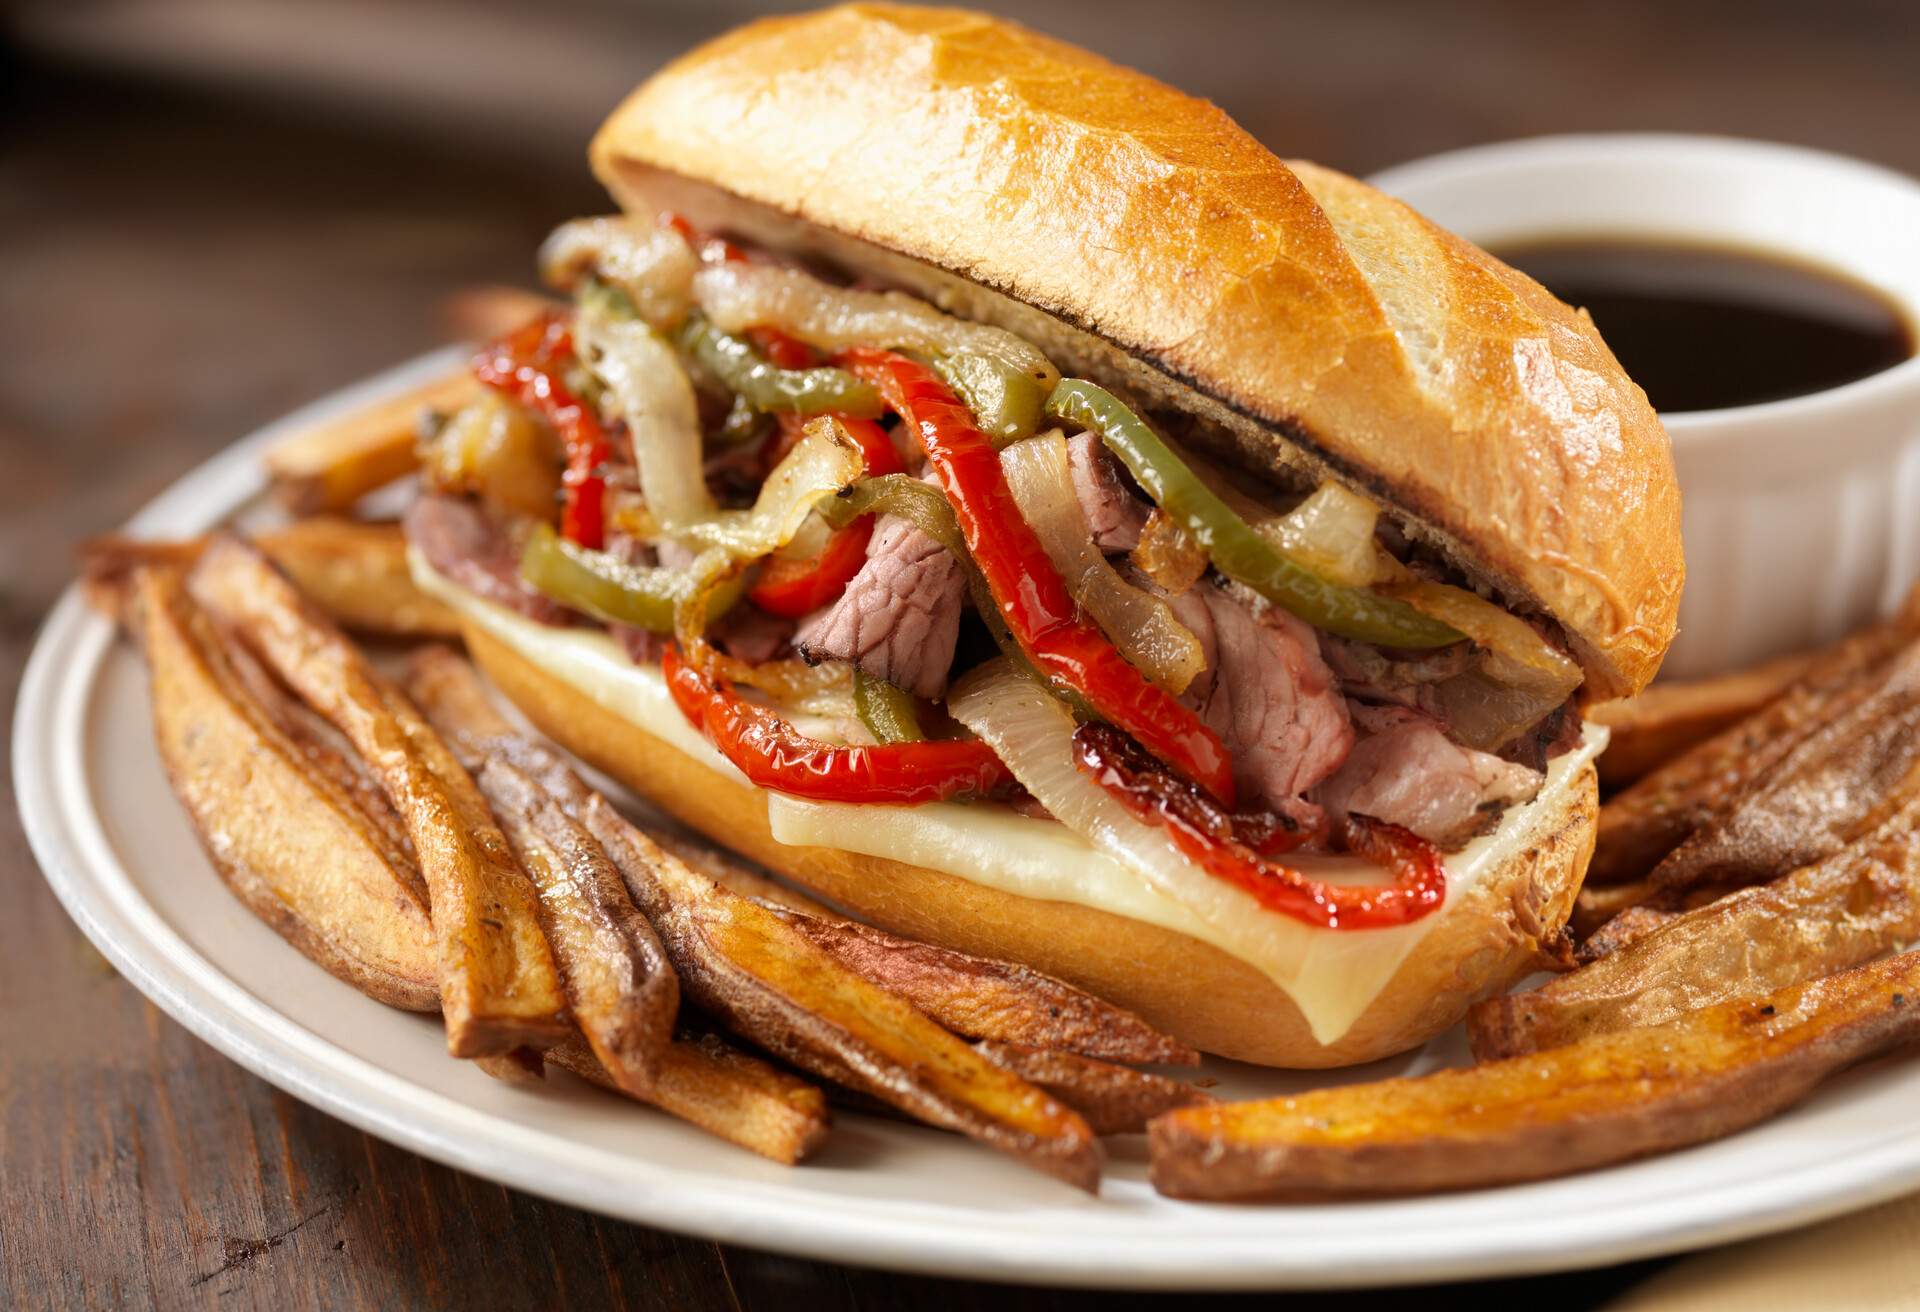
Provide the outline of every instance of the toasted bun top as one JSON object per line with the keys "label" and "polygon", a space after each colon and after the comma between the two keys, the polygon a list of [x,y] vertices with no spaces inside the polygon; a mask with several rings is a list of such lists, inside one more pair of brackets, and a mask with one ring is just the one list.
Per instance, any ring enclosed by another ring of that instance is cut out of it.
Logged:
{"label": "toasted bun top", "polygon": [[1585,314],[1561,304],[1537,284],[1359,181],[1307,163],[1284,164],[1213,105],[1021,26],[966,11],[862,4],[752,23],[691,52],[645,83],[604,124],[590,150],[596,174],[635,213],[669,204],[793,246],[802,223],[828,236],[834,257],[884,272],[959,311],[1033,335],[1064,369],[1123,384],[1160,409],[1200,421],[1181,435],[1275,478],[1336,477],[1392,504],[1412,532],[1520,607],[1537,607],[1563,624],[1596,698],[1630,694],[1651,679],[1672,637],[1683,576],[1677,491],[1667,438],[1642,391],[1626,377]]}

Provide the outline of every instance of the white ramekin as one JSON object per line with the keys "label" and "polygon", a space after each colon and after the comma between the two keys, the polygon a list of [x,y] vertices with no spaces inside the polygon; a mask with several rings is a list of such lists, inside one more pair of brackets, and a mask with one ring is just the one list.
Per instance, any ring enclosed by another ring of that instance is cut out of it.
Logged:
{"label": "white ramekin", "polygon": [[[1665,415],[1683,495],[1683,533],[1688,576],[1680,614],[1681,632],[1662,669],[1667,676],[1695,678],[1830,640],[1897,602],[1920,574],[1920,358],[1891,370],[1818,394],[1746,407]],[[1884,290],[1920,323],[1920,182],[1881,168],[1813,150],[1727,138],[1649,134],[1544,137],[1452,152],[1387,170],[1370,181],[1470,240],[1492,248],[1548,237],[1618,235],[1716,242],[1811,260]]]}

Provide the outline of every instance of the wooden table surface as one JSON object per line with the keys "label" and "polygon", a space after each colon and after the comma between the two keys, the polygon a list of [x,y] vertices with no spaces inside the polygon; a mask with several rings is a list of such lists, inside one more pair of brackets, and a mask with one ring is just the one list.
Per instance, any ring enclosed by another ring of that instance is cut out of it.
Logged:
{"label": "wooden table surface", "polygon": [[[727,20],[738,6],[669,5],[644,21],[626,6],[577,3],[595,77],[550,87],[556,109],[549,131],[493,102],[407,120],[322,69],[332,28],[264,43],[288,61],[285,77],[232,76],[155,57],[154,35],[63,25],[68,11],[28,4],[20,24],[41,52],[0,49],[0,341],[0,727],[9,730],[19,674],[38,622],[69,577],[74,543],[116,524],[186,470],[277,413],[442,340],[441,305],[463,285],[524,281],[534,246],[553,221],[603,204],[578,161],[589,116],[665,54]],[[1093,1308],[1111,1297],[930,1280],[782,1258],[621,1224],[502,1189],[382,1144],[276,1091],[190,1037],[114,974],[59,911],[25,847],[6,773],[0,834],[0,1306],[569,1307]],[[1222,101],[1273,144],[1360,171],[1445,146],[1548,130],[1669,127],[1740,132],[1824,144],[1920,173],[1920,9],[1906,3],[1697,5],[1679,17],[1648,1],[1585,11],[1511,2],[1465,9],[1327,3],[1291,6],[1118,4],[1090,31],[1064,2],[1025,6],[1030,22],[1084,39]],[[1292,1300],[1293,1307],[1467,1307],[1497,1296],[1595,1308],[1660,1264],[1517,1282]],[[423,86],[472,90],[439,61]],[[498,6],[483,5],[492,40],[514,43]],[[446,12],[407,5],[416,39]],[[76,6],[114,18],[127,5]]]}

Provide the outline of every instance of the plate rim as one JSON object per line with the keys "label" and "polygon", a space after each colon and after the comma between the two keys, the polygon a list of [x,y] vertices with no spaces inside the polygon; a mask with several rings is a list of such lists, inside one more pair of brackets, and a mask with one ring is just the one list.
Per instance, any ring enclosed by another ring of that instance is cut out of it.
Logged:
{"label": "plate rim", "polygon": [[[1159,1225],[1167,1233],[1096,1237],[1079,1245],[1013,1220],[956,1228],[952,1214],[836,1195],[827,1201],[796,1189],[796,1180],[750,1181],[610,1156],[557,1132],[530,1129],[421,1086],[309,1031],[256,996],[183,939],[133,883],[93,809],[80,741],[114,634],[70,586],[34,638],[16,702],[11,758],[19,810],[35,862],[70,918],[125,978],[188,1031],[274,1086],[373,1135],[446,1165],[546,1198],[650,1226],[802,1257],[958,1278],[1114,1289],[1270,1289],[1357,1288],[1562,1271],[1671,1253],[1784,1230],[1875,1205],[1920,1187],[1920,1131],[1824,1159],[1755,1189],[1747,1180],[1727,1180],[1583,1215],[1572,1233],[1564,1217],[1511,1215],[1494,1227],[1483,1217],[1446,1219],[1449,1203],[1499,1193],[1484,1191],[1419,1200],[1436,1214],[1382,1249],[1375,1237],[1315,1235],[1310,1242],[1277,1244],[1244,1222],[1288,1205],[1177,1204],[1201,1222],[1191,1227]],[[263,489],[256,453],[288,432],[397,393],[457,366],[464,347],[438,349],[313,401],[210,457],[145,506],[126,526],[134,534],[194,532],[225,519]]]}

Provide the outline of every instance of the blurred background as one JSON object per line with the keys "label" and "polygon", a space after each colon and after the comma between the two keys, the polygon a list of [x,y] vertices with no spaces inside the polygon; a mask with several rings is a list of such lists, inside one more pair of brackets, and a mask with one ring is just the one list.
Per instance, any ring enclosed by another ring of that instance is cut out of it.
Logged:
{"label": "blurred background", "polygon": [[[592,128],[632,86],[677,52],[775,5],[696,0],[0,0],[0,490],[0,731],[10,730],[15,685],[34,629],[73,571],[73,544],[114,525],[197,463],[288,408],[438,344],[457,332],[463,289],[530,282],[533,249],[554,222],[605,207],[583,161]],[[1548,132],[1651,129],[1728,133],[1824,147],[1920,175],[1920,4],[1913,0],[1605,0],[1601,2],[1362,0],[1011,0],[994,8],[1217,101],[1278,153],[1308,156],[1358,174],[1452,147]],[[63,1076],[33,1085],[40,1114],[76,1135],[25,1148],[9,1198],[86,1198],[89,1216],[120,1219],[92,1258],[112,1280],[140,1282],[173,1242],[206,1246],[231,1216],[296,1220],[291,1202],[244,1167],[272,1136],[351,1198],[361,1151],[403,1182],[346,1210],[336,1254],[353,1234],[360,1262],[381,1262],[382,1238],[432,1186],[428,1213],[459,1219],[436,1246],[434,1273],[501,1256],[481,1251],[532,1224],[535,1206],[374,1145],[274,1094],[184,1035],[92,963],[31,867],[10,796],[0,800],[7,914],[0,934],[0,993],[14,1004],[6,1047]],[[83,1131],[179,1104],[193,1145],[127,1162]],[[487,1265],[503,1291],[549,1289],[531,1278],[546,1244],[594,1246],[603,1223],[553,1208],[530,1267]],[[815,1293],[843,1277],[770,1260],[721,1274]],[[16,1242],[58,1245],[67,1227],[56,1208],[13,1235]],[[620,1239],[623,1264],[694,1251],[692,1240],[652,1249]],[[1631,1275],[1573,1277],[1583,1307]],[[60,1040],[85,997],[90,1057]]]}

